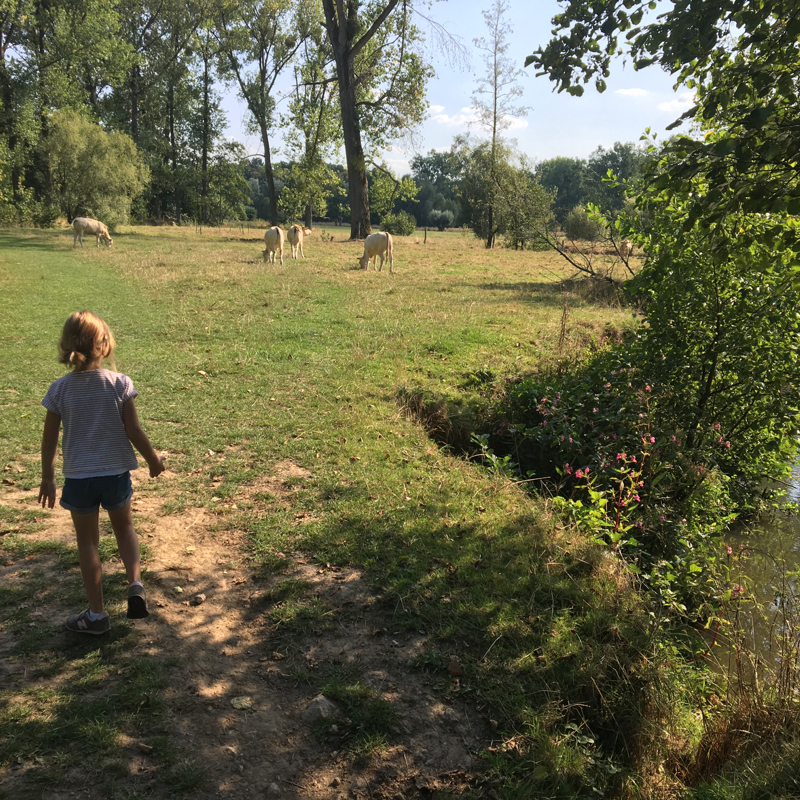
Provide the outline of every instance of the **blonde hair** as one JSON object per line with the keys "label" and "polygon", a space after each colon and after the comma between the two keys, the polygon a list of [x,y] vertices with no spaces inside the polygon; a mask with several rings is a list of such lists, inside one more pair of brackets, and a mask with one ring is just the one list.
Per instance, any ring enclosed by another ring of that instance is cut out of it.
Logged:
{"label": "blonde hair", "polygon": [[100,317],[89,311],[73,312],[65,322],[59,344],[59,362],[73,367],[77,372],[85,368],[87,364],[107,358],[111,359],[113,368],[113,356],[115,348],[115,340],[111,331],[107,325]]}

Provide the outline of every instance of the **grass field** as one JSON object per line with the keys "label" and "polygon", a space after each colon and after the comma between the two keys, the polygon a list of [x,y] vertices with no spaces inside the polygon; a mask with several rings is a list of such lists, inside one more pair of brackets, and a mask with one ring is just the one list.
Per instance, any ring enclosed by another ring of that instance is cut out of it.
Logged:
{"label": "grass field", "polygon": [[[408,630],[424,631],[428,642],[419,667],[436,671],[455,652],[465,669],[461,687],[496,729],[500,746],[481,754],[496,797],[565,796],[584,787],[596,762],[608,761],[608,774],[632,766],[628,726],[641,726],[629,701],[640,688],[626,659],[635,659],[635,598],[608,560],[555,526],[544,500],[436,443],[407,410],[407,397],[418,394],[446,404],[450,424],[468,431],[508,379],[573,357],[627,324],[630,314],[610,303],[593,304],[565,287],[570,274],[554,254],[486,249],[464,233],[435,233],[395,239],[395,274],[357,269],[361,246],[347,241],[345,228],[318,229],[306,242],[307,260],[264,265],[260,231],[128,227],[115,233],[113,248],[74,250],[67,231],[0,231],[0,340],[4,343],[0,384],[0,459],[8,490],[36,493],[39,484],[38,453],[44,411],[39,403],[50,383],[64,373],[55,356],[61,326],[71,311],[88,308],[105,318],[117,337],[116,367],[134,378],[139,416],[154,445],[166,456],[172,480],[141,485],[164,519],[198,508],[213,516],[215,530],[242,533],[242,552],[234,555],[256,579],[270,581],[286,570],[286,553],[364,572],[371,590]],[[98,797],[220,796],[207,789],[202,766],[166,756],[156,782],[139,796],[118,753],[120,738],[154,724],[164,742],[172,736],[165,693],[174,663],[130,662],[130,649],[144,634],[139,633],[63,657],[55,629],[62,619],[30,621],[31,603],[81,603],[74,548],[25,537],[48,526],[48,515],[0,499],[0,555],[7,561],[0,591],[0,655],[10,663],[25,659],[37,680],[0,691],[0,772],[41,759],[21,798],[63,781],[70,747],[96,748],[117,767],[98,771]],[[310,476],[295,486],[290,505],[241,494],[281,462],[295,464]],[[91,676],[113,682],[117,670],[132,673],[116,705],[99,716]],[[47,583],[38,560],[56,559],[64,582]],[[595,738],[580,735],[583,717],[593,719]],[[122,591],[109,585],[108,596],[119,605]],[[137,706],[141,692],[152,700]]]}

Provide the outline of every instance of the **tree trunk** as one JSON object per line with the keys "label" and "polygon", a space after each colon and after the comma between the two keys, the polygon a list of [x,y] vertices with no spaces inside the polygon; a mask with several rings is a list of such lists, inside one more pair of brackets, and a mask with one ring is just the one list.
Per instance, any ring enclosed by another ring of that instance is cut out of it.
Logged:
{"label": "tree trunk", "polygon": [[138,65],[134,65],[131,71],[130,78],[130,96],[131,112],[130,127],[131,137],[136,145],[139,146],[139,69]]}
{"label": "tree trunk", "polygon": [[200,224],[207,224],[208,211],[207,207],[209,191],[208,161],[210,142],[210,88],[209,59],[207,54],[204,50],[203,57],[204,65],[203,82],[202,132],[201,137],[202,141],[201,166],[200,209]]}
{"label": "tree trunk", "polygon": [[356,104],[356,95],[355,80],[352,59],[341,57],[336,53],[340,102],[351,207],[351,239],[365,239],[371,232],[367,175]]}
{"label": "tree trunk", "polygon": [[388,0],[383,4],[383,8],[366,32],[361,33],[361,38],[354,42],[355,38],[360,33],[359,12],[360,3],[355,0],[343,0],[322,0],[328,36],[333,51],[337,72],[341,116],[350,194],[351,216],[351,239],[365,238],[371,231],[369,208],[369,198],[365,160],[362,143],[356,98],[355,59],[359,51],[367,44],[397,5],[398,0]]}
{"label": "tree trunk", "polygon": [[313,225],[313,222],[312,218],[313,214],[313,210],[311,201],[310,200],[306,206],[304,223],[306,228],[312,229]]}
{"label": "tree trunk", "polygon": [[178,151],[175,133],[175,105],[174,86],[170,78],[168,93],[168,109],[169,137],[171,156],[172,186],[173,214],[174,212],[175,220],[180,225],[182,212],[181,207],[181,188],[179,184],[178,167]]}
{"label": "tree trunk", "polygon": [[261,127],[262,139],[264,150],[265,172],[267,181],[270,206],[270,217],[271,225],[274,226],[278,224],[278,220],[277,197],[273,172],[271,161],[269,138],[266,126],[262,123]]}

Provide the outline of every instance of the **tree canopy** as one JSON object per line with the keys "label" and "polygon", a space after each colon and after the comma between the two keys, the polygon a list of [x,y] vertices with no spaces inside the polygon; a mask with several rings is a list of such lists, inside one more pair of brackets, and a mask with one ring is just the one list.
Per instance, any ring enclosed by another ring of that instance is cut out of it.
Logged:
{"label": "tree canopy", "polygon": [[[666,147],[667,160],[659,169],[659,188],[669,187],[688,199],[688,221],[716,222],[734,211],[800,214],[800,175],[797,156],[800,152],[799,93],[796,77],[800,72],[800,6],[793,0],[711,0],[701,3],[669,3],[652,0],[569,0],[563,13],[554,17],[554,39],[526,59],[554,82],[558,90],[580,95],[590,80],[603,92],[615,57],[621,53],[631,58],[637,70],[656,63],[696,94],[696,103],[681,119],[695,121],[705,135],[699,139],[679,134]],[[694,179],[700,179],[705,190],[699,195],[690,196]],[[792,235],[785,243],[797,246]]]}

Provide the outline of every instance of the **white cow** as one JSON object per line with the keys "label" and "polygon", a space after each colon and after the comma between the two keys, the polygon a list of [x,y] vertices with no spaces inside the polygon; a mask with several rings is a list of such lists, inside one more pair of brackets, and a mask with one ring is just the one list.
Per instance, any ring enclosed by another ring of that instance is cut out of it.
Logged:
{"label": "white cow", "polygon": [[284,262],[283,257],[283,250],[284,232],[279,226],[274,226],[265,231],[264,239],[266,248],[263,252],[264,262],[275,263],[276,257],[276,252],[280,254],[280,262],[282,266]]}
{"label": "white cow", "polygon": [[633,250],[633,244],[631,240],[627,239],[620,242],[619,249],[619,253],[622,258],[627,261],[631,254]]}
{"label": "white cow", "polygon": [[[392,236],[387,232],[380,232],[368,235],[365,240],[364,245],[364,253],[358,260],[362,268],[368,271],[370,262],[374,260],[374,264],[377,270],[381,272],[385,260],[388,259],[391,274],[393,271],[393,247]],[[377,257],[380,256],[380,267],[377,266]]]}
{"label": "white cow", "polygon": [[76,217],[73,221],[73,228],[74,232],[73,247],[77,246],[79,240],[83,249],[83,236],[86,234],[95,235],[98,248],[102,238],[107,247],[111,246],[113,241],[105,224],[91,218],[83,217]]}
{"label": "white cow", "polygon": [[294,260],[298,258],[298,251],[300,256],[305,259],[303,248],[303,244],[304,236],[312,233],[309,227],[294,225],[287,230],[287,239],[291,247],[291,256]]}

